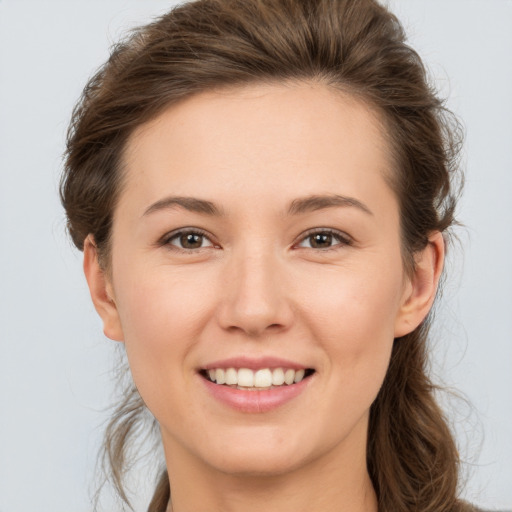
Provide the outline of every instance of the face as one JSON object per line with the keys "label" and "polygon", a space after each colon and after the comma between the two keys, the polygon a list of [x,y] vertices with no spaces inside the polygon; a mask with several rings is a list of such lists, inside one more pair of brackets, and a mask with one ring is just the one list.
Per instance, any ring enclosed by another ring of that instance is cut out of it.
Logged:
{"label": "face", "polygon": [[110,277],[105,278],[105,306],[99,307],[108,337],[124,341],[135,382],[142,398],[160,423],[165,449],[174,464],[194,464],[229,473],[274,474],[291,471],[322,459],[364,460],[369,409],[378,392],[387,369],[394,338],[414,329],[424,315],[411,306],[421,292],[404,272],[401,258],[398,203],[385,178],[393,168],[377,116],[362,103],[318,85],[291,85],[263,85],[204,93],[179,103],[137,130],[131,137],[125,155],[125,183],[114,217]]}

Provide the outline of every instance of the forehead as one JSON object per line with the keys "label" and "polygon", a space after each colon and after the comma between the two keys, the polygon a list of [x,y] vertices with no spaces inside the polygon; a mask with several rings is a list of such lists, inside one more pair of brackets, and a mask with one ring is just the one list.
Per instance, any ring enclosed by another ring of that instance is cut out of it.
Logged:
{"label": "forehead", "polygon": [[385,176],[390,172],[391,164],[390,152],[378,114],[358,98],[319,84],[276,84],[255,85],[204,92],[173,105],[151,121],[137,128],[129,139],[124,156],[126,186],[124,195],[141,203],[157,200],[162,194],[216,196],[230,201],[237,197],[242,201],[255,194],[280,197],[291,200],[296,196],[317,193],[338,192],[355,196],[364,195],[374,186],[385,187]]}

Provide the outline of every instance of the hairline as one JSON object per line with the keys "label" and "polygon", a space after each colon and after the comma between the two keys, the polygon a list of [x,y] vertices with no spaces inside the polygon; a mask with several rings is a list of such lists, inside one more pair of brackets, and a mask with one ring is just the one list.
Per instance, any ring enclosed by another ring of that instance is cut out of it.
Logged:
{"label": "hairline", "polygon": [[252,80],[236,81],[231,81],[221,84],[207,86],[163,103],[152,112],[141,115],[139,120],[124,133],[124,140],[120,146],[114,171],[117,177],[113,203],[112,202],[110,227],[105,246],[98,252],[101,266],[108,276],[112,278],[112,245],[113,229],[118,203],[127,183],[128,169],[128,152],[136,135],[156,121],[164,112],[186,101],[203,94],[218,94],[238,92],[242,90],[260,86],[279,87],[294,87],[306,85],[319,86],[347,101],[352,102],[366,109],[373,119],[385,145],[382,153],[388,157],[387,165],[381,170],[384,180],[394,194],[399,206],[399,213],[401,249],[403,267],[407,275],[411,275],[413,268],[413,260],[411,251],[407,248],[402,225],[402,207],[399,189],[400,178],[399,173],[400,164],[399,151],[400,145],[394,135],[395,130],[391,117],[366,91],[357,89],[353,85],[338,82],[332,79],[328,73],[319,74],[310,76],[264,77],[256,77]]}

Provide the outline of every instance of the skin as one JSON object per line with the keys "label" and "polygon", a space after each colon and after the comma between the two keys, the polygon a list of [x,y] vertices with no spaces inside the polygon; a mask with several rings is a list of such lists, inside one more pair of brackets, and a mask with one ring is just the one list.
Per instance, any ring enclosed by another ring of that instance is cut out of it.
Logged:
{"label": "skin", "polygon": [[[125,155],[125,184],[114,216],[110,272],[106,273],[99,266],[93,238],[86,240],[84,267],[93,300],[109,338],[124,342],[135,383],[144,401],[160,423],[170,480],[173,512],[204,511],[246,511],[377,511],[376,499],[365,464],[369,409],[383,383],[394,339],[412,331],[423,320],[432,305],[442,267],[444,250],[442,234],[433,233],[425,250],[417,254],[415,272],[407,276],[401,260],[398,202],[385,177],[394,170],[378,116],[363,103],[318,84],[297,84],[261,85],[202,93],[173,106],[132,134]],[[242,413],[216,401],[206,390],[198,370],[210,362],[241,355],[285,357],[315,370],[303,392],[280,408],[261,414]],[[293,201],[312,196],[346,196],[360,203],[335,205],[289,213]],[[199,198],[214,203],[223,214],[213,215],[174,205],[161,206],[171,196]],[[207,232],[198,249],[184,248],[168,234],[189,226]],[[310,229],[340,233],[316,247]]]}

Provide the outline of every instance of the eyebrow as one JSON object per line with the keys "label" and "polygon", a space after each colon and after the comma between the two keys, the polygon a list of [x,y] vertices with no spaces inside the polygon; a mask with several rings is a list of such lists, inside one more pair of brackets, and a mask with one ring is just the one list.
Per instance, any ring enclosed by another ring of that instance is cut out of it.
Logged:
{"label": "eyebrow", "polygon": [[288,215],[296,215],[318,210],[334,207],[354,207],[369,215],[373,215],[373,212],[362,202],[352,197],[333,194],[334,195],[314,195],[293,200],[288,210]]}
{"label": "eyebrow", "polygon": [[145,216],[154,212],[167,209],[172,209],[176,207],[180,207],[190,211],[211,216],[222,216],[223,212],[215,204],[210,201],[205,200],[192,197],[170,196],[156,202],[146,209],[143,216]]}
{"label": "eyebrow", "polygon": [[[298,215],[313,211],[335,207],[354,207],[370,215],[374,213],[362,202],[354,198],[340,195],[333,194],[331,195],[313,195],[302,198],[298,198],[292,201],[288,209],[288,215]],[[162,199],[154,203],[145,210],[143,217],[157,211],[179,207],[183,208],[190,211],[211,216],[220,216],[224,215],[223,211],[212,202],[207,200],[191,197],[171,196]]]}

